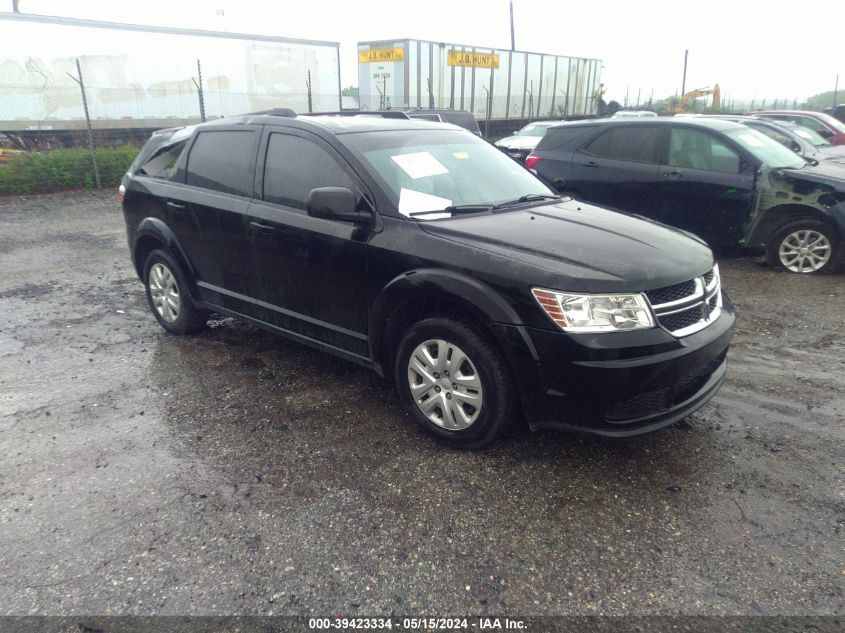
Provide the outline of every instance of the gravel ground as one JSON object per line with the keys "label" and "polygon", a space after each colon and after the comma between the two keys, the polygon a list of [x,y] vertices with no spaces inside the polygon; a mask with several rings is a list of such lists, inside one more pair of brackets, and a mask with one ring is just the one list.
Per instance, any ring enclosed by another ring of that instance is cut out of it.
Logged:
{"label": "gravel ground", "polygon": [[634,439],[612,440],[562,433],[520,431],[491,449],[474,453],[446,450],[419,433],[387,384],[372,373],[226,318],[199,335],[185,339],[164,334],[148,312],[141,285],[129,263],[123,223],[114,194],[76,194],[0,199],[0,614],[504,614],[733,614],[826,615],[843,613],[845,492],[845,335],[845,276],[803,277],[772,272],[749,258],[722,258],[723,280],[740,314],[726,385],[714,401],[691,418],[667,430]]}

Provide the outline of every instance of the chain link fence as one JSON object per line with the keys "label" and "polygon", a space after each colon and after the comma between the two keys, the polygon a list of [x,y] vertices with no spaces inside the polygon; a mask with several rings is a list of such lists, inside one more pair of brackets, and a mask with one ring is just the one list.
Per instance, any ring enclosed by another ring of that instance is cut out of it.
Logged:
{"label": "chain link fence", "polygon": [[262,94],[237,92],[202,85],[194,79],[147,87],[116,88],[85,84],[83,77],[69,75],[66,82],[59,85],[0,84],[0,195],[38,193],[77,188],[95,188],[116,186],[137,152],[155,130],[186,125],[279,107],[289,108],[299,113],[338,110],[338,94]]}

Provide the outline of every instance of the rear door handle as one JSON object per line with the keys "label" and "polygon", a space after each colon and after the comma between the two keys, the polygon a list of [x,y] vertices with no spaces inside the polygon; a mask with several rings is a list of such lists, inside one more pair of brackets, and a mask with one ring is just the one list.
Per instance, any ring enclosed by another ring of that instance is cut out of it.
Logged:
{"label": "rear door handle", "polygon": [[582,166],[590,168],[596,168],[600,165],[594,161],[589,161],[585,163],[582,163]]}
{"label": "rear door handle", "polygon": [[250,223],[257,233],[265,235],[271,234],[275,231],[275,227],[271,225],[260,222],[252,221]]}
{"label": "rear door handle", "polygon": [[170,209],[176,212],[183,212],[188,208],[185,204],[173,202],[171,201],[167,201],[166,205],[168,209]]}
{"label": "rear door handle", "polygon": [[678,178],[682,177],[682,176],[681,172],[674,170],[670,171],[667,171],[663,172],[663,176],[668,177],[674,178]]}

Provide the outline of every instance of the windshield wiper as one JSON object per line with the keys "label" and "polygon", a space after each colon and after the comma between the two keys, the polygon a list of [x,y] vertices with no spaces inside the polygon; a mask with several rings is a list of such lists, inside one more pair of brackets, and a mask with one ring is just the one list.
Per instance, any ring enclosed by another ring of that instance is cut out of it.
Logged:
{"label": "windshield wiper", "polygon": [[559,200],[563,197],[559,195],[539,194],[529,194],[519,197],[521,198],[500,203],[492,207],[493,209],[497,209],[518,204],[546,200]]}
{"label": "windshield wiper", "polygon": [[491,210],[497,207],[489,204],[467,204],[465,205],[460,205],[450,206],[440,210],[435,210],[414,212],[408,213],[409,217],[413,217],[439,213],[447,213],[454,215],[482,212]]}

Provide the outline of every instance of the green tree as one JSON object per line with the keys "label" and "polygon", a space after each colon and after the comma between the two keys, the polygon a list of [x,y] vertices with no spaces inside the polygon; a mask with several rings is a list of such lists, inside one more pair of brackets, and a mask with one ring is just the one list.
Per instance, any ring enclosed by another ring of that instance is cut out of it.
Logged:
{"label": "green tree", "polygon": [[806,108],[812,110],[822,110],[825,108],[845,102],[845,89],[838,91],[836,99],[838,104],[834,104],[834,95],[833,91],[829,91],[812,96],[807,99],[805,105]]}

